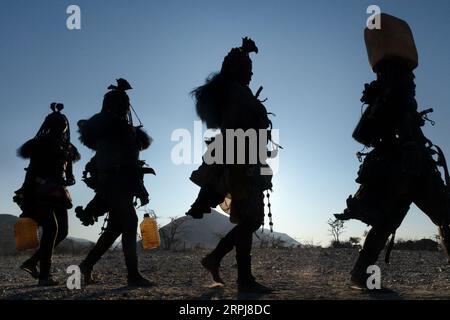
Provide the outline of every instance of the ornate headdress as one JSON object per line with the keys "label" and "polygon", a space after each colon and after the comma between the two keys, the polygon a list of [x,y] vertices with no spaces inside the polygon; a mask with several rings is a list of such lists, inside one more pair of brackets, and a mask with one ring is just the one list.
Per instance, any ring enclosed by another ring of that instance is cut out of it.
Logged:
{"label": "ornate headdress", "polygon": [[53,112],[48,115],[45,119],[37,133],[35,137],[37,138],[42,137],[48,135],[52,135],[56,137],[60,137],[66,142],[70,142],[70,132],[69,123],[67,117],[60,112],[64,109],[64,105],[62,103],[58,103],[52,102],[50,107]]}
{"label": "ornate headdress", "polygon": [[249,54],[252,52],[258,53],[258,49],[254,41],[247,37],[242,39],[242,46],[238,48],[233,48],[227,55],[224,59],[222,64],[221,73],[224,74],[237,74],[244,67],[251,63],[251,58],[250,60]]}

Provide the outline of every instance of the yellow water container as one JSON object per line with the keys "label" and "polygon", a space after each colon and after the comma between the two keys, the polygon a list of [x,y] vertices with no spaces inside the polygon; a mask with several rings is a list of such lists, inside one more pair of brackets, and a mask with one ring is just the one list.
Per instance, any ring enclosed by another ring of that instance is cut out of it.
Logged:
{"label": "yellow water container", "polygon": [[29,218],[19,218],[19,219],[14,226],[14,230],[16,246],[17,250],[22,251],[20,250],[34,249],[38,247],[39,245],[38,229],[38,225],[33,219]]}
{"label": "yellow water container", "polygon": [[161,243],[158,229],[155,217],[150,217],[150,214],[146,213],[144,216],[144,220],[141,222],[140,227],[141,234],[142,240],[142,244],[144,249],[152,249],[157,248],[159,247]]}
{"label": "yellow water container", "polygon": [[376,19],[380,19],[381,24],[380,29],[373,29],[365,28],[364,35],[369,61],[373,70],[376,72],[378,64],[383,60],[395,58],[403,60],[411,70],[415,69],[418,65],[418,55],[417,50],[412,32],[409,26],[405,21],[390,15],[381,12],[381,16],[377,16]]}

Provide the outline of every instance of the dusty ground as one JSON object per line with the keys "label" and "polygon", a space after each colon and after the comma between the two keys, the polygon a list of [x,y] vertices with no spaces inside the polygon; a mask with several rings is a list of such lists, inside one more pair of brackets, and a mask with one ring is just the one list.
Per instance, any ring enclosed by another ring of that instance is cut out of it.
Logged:
{"label": "dusty ground", "polygon": [[140,265],[143,275],[158,283],[156,287],[148,289],[134,289],[126,287],[125,270],[121,252],[108,252],[97,266],[96,271],[101,280],[99,284],[72,291],[65,287],[65,267],[81,262],[82,256],[55,256],[54,261],[55,277],[62,281],[62,285],[51,289],[36,287],[36,281],[17,268],[25,257],[0,257],[0,299],[99,299],[103,300],[120,299],[155,299],[159,300],[176,299],[268,299],[272,300],[323,299],[450,299],[450,268],[442,252],[393,251],[390,266],[386,266],[383,262],[379,262],[382,272],[382,284],[394,290],[394,294],[371,294],[356,292],[348,288],[348,273],[357,255],[357,251],[350,249],[329,249],[312,248],[308,249],[258,249],[254,251],[254,273],[261,282],[276,289],[276,293],[264,296],[246,295],[237,296],[235,283],[236,269],[232,252],[223,262],[222,275],[227,284],[222,288],[210,288],[212,282],[207,272],[202,269],[199,260],[207,252],[202,250],[196,251],[174,252],[160,250],[144,252],[140,255]]}

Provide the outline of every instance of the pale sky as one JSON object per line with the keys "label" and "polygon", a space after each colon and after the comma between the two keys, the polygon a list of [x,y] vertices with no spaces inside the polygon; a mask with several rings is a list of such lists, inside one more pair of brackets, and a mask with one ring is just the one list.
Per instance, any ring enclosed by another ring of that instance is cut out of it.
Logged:
{"label": "pale sky", "polygon": [[[108,85],[121,76],[128,79],[134,89],[130,93],[131,101],[155,143],[141,155],[157,172],[157,176],[145,178],[152,199],[148,207],[162,217],[161,223],[166,224],[171,216],[183,216],[197,195],[198,189],[188,178],[198,164],[176,165],[171,161],[171,150],[177,144],[170,139],[173,130],[187,128],[194,136],[194,123],[197,119],[189,92],[202,83],[209,74],[220,69],[222,59],[232,47],[240,46],[242,36],[253,38],[261,51],[253,56],[254,76],[251,87],[255,92],[260,85],[265,86],[261,97],[268,97],[266,108],[276,114],[273,125],[280,130],[280,143],[285,147],[280,156],[279,171],[275,177],[272,201],[275,230],[286,233],[299,240],[327,245],[330,239],[326,222],[332,215],[345,209],[345,199],[359,187],[354,181],[359,164],[354,154],[363,147],[352,140],[351,134],[360,116],[360,98],[364,83],[372,81],[374,76],[368,64],[363,34],[369,4],[378,4],[383,11],[407,20],[412,28],[419,52],[420,64],[417,70],[417,99],[421,110],[432,106],[436,111],[431,116],[437,123],[424,129],[427,136],[443,148],[449,160],[450,80],[449,1],[392,0],[388,1],[343,0],[335,1],[205,1],[86,1],[46,1],[3,0],[0,15],[0,32],[3,45],[0,54],[0,85],[2,96],[0,126],[0,213],[20,214],[19,209],[12,201],[13,192],[22,184],[27,162],[16,157],[16,149],[35,134],[49,110],[49,104],[54,101],[63,102],[71,124],[72,141],[82,153],[82,160],[74,166],[78,184],[70,188],[75,205],[85,205],[94,195],[81,180],[82,169],[93,153],[79,143],[75,123],[100,111],[102,99]],[[437,230],[423,213],[413,208],[399,231],[398,238],[432,237]],[[96,240],[101,224],[88,228],[82,227],[71,210],[69,235]],[[81,30],[67,30],[66,25],[66,9],[71,3],[81,7]],[[359,221],[348,222],[344,237],[361,236],[367,228]]]}

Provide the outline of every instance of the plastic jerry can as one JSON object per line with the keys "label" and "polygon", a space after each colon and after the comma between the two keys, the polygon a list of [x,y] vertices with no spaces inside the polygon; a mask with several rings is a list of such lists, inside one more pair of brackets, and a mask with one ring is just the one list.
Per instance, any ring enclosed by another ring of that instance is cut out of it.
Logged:
{"label": "plastic jerry can", "polygon": [[22,250],[33,249],[37,248],[39,245],[38,229],[38,225],[33,219],[29,218],[19,218],[19,219],[14,226],[14,231],[16,246],[17,250],[22,251]]}
{"label": "plastic jerry can", "polygon": [[409,26],[405,21],[390,15],[381,12],[381,15],[377,15],[374,19],[380,19],[380,29],[372,29],[366,28],[364,31],[364,35],[369,61],[373,71],[377,72],[377,66],[381,61],[389,59],[399,59],[405,62],[409,69],[414,70],[418,65],[418,55],[412,32]]}
{"label": "plastic jerry can", "polygon": [[142,244],[144,249],[150,249],[157,248],[161,245],[160,237],[157,225],[156,220],[154,217],[150,217],[150,214],[146,213],[143,220],[140,225],[140,228],[142,240]]}

